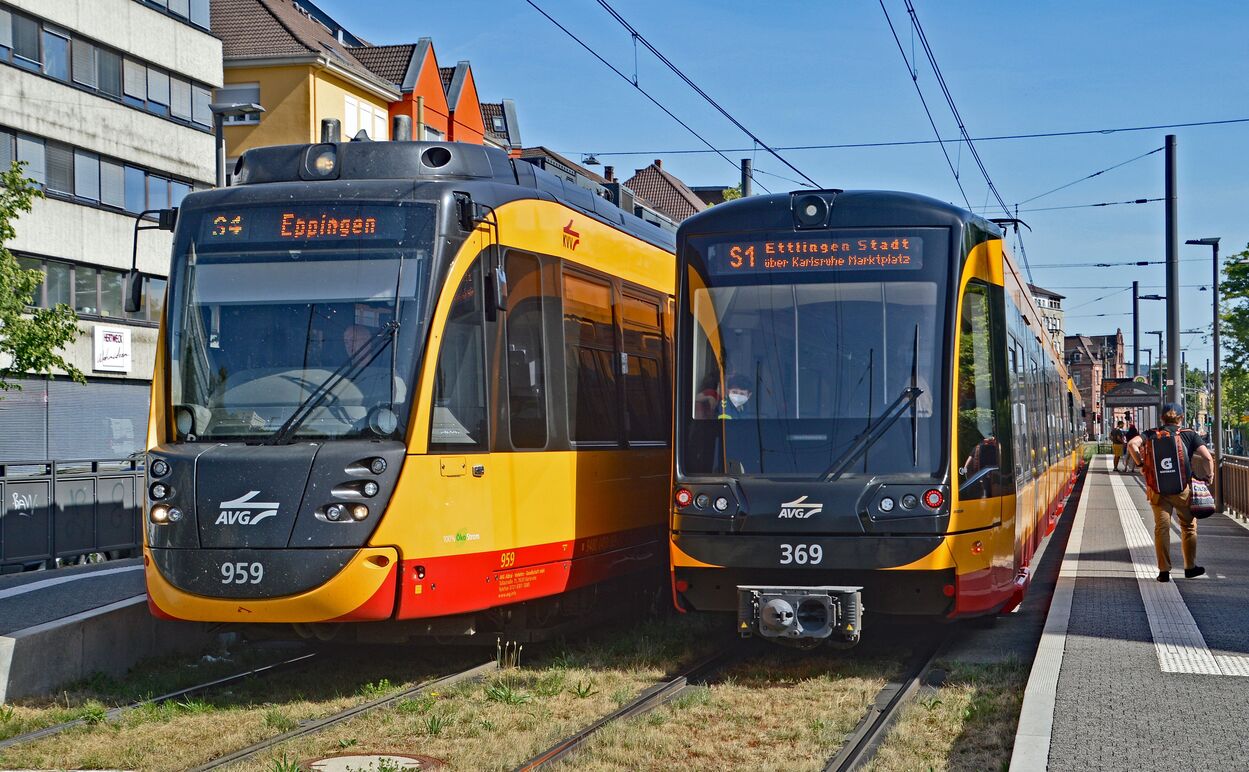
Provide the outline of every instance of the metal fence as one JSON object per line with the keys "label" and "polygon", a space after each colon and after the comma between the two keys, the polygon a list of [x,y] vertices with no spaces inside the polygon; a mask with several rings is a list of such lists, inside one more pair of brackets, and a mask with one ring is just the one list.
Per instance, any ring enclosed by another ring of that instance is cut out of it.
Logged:
{"label": "metal fence", "polygon": [[1223,488],[1224,511],[1229,515],[1244,520],[1249,519],[1249,457],[1243,456],[1224,454],[1222,458],[1220,481]]}
{"label": "metal fence", "polygon": [[42,564],[53,568],[58,561],[99,553],[136,553],[141,543],[139,497],[142,493],[144,470],[141,462],[133,459],[116,460],[0,462],[0,569],[12,570]]}

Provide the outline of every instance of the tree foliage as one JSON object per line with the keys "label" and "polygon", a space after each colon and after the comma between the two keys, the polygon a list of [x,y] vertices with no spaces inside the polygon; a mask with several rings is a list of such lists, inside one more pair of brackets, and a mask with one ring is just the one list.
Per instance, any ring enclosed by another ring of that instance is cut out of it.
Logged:
{"label": "tree foliage", "polygon": [[722,193],[722,201],[725,202],[742,198],[742,194],[740,186],[737,186],[725,188]]}
{"label": "tree foliage", "polygon": [[1234,370],[1249,370],[1249,245],[1244,251],[1227,256],[1224,265],[1225,278],[1220,285],[1222,296],[1220,301],[1222,344],[1225,355],[1225,364]]}
{"label": "tree foliage", "polygon": [[0,367],[0,392],[20,388],[12,379],[23,373],[50,374],[55,370],[63,371],[76,381],[86,383],[84,374],[64,359],[58,352],[78,336],[77,317],[73,310],[62,303],[53,308],[28,310],[38,287],[43,280],[42,272],[22,268],[7,247],[16,235],[15,222],[21,214],[30,212],[35,198],[43,196],[42,190],[22,173],[22,162],[14,162],[10,168],[0,172],[0,362],[7,363]]}

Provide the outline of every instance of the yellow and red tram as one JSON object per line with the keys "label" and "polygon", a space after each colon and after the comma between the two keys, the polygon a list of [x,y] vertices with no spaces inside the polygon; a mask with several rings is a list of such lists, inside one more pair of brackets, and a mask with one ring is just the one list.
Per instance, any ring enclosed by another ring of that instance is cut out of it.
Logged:
{"label": "yellow and red tram", "polygon": [[178,213],[167,309],[161,329],[150,420],[144,551],[150,608],[163,617],[227,623],[394,623],[313,627],[319,636],[345,629],[385,637],[503,633],[522,640],[618,610],[619,599],[658,588],[664,571],[670,462],[672,236],[581,188],[493,148],[452,143],[333,141],[250,150],[241,158],[234,187],[189,195]]}
{"label": "yellow and red tram", "polygon": [[996,225],[952,205],[905,193],[830,190],[754,197],[713,208],[684,222],[678,232],[677,347],[671,558],[674,600],[681,611],[736,611],[739,632],[799,645],[858,640],[863,612],[954,618],[998,613],[1016,606],[1025,590],[1036,545],[1052,527],[1076,471],[1081,401]]}

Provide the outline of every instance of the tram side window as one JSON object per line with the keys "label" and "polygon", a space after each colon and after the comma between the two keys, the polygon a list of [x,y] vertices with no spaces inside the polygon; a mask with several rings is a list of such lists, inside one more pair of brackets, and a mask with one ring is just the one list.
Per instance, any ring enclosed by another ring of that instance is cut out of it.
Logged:
{"label": "tram side window", "polygon": [[625,292],[621,300],[621,321],[623,348],[621,358],[624,380],[627,438],[631,442],[653,443],[668,441],[670,433],[667,375],[664,365],[664,355],[661,311],[659,301],[637,297]]}
{"label": "tram side window", "polygon": [[619,437],[619,419],[615,361],[615,331],[613,317],[612,288],[608,282],[566,273],[563,277],[563,308],[568,406],[569,435],[575,443],[615,443]]}
{"label": "tram side window", "polygon": [[443,333],[436,375],[430,442],[432,447],[456,451],[485,449],[487,436],[487,409],[484,355],[484,325],[482,313],[481,271],[479,262],[466,273],[456,291]]}
{"label": "tram side window", "polygon": [[505,263],[509,305],[506,324],[509,416],[511,441],[514,448],[544,448],[547,443],[547,396],[543,338],[544,334],[542,278],[539,260],[533,256],[509,252]]}
{"label": "tram side window", "polygon": [[[964,294],[960,333],[957,394],[958,404],[958,436],[960,484],[968,486],[960,489],[960,498],[982,498],[998,495],[996,488],[997,475],[993,474],[1000,466],[996,407],[994,400],[989,292],[987,286],[970,282]],[[978,475],[982,475],[973,484],[966,484]]]}
{"label": "tram side window", "polygon": [[1027,430],[1027,417],[1022,350],[1018,343],[1012,339],[1010,349],[1012,420],[1013,433],[1013,443],[1015,458],[1015,467],[1019,476],[1026,476],[1031,468],[1028,457],[1029,437]]}
{"label": "tram side window", "polygon": [[1046,445],[1047,438],[1042,419],[1044,410],[1044,401],[1042,390],[1041,374],[1035,354],[1030,357],[1030,381],[1029,385],[1030,407],[1029,411],[1030,415],[1029,430],[1030,434],[1033,438],[1032,447],[1032,466],[1034,476],[1039,476],[1047,450]]}

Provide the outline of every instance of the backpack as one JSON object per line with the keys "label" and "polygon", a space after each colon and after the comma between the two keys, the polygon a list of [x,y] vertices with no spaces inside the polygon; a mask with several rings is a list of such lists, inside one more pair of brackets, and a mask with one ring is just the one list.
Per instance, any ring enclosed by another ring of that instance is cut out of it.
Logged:
{"label": "backpack", "polygon": [[1188,488],[1191,478],[1191,470],[1186,446],[1183,442],[1179,432],[1173,434],[1165,428],[1158,428],[1145,434],[1142,449],[1142,460],[1141,469],[1145,479],[1147,488],[1154,493],[1164,495],[1177,495],[1182,493]]}
{"label": "backpack", "polygon": [[1124,444],[1124,432],[1120,428],[1116,427],[1110,433],[1111,442],[1115,444]]}

